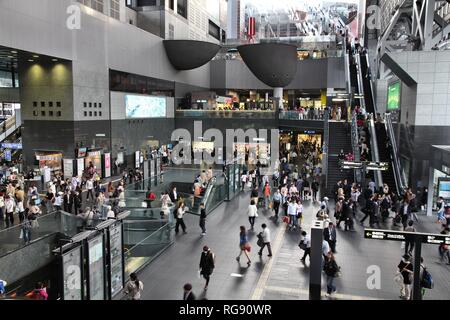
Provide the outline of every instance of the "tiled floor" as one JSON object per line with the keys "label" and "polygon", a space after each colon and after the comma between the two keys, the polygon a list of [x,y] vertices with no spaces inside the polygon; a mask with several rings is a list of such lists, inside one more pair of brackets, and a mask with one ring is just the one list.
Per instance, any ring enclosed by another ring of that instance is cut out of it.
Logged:
{"label": "tiled floor", "polygon": [[[271,214],[261,209],[256,224],[255,232],[250,232],[250,239],[253,244],[251,255],[252,265],[247,268],[245,256],[241,256],[241,264],[237,263],[235,258],[239,252],[238,246],[240,225],[249,226],[246,213],[249,202],[248,191],[230,202],[222,204],[207,220],[208,235],[201,237],[197,217],[190,216],[185,219],[188,227],[188,234],[177,236],[176,242],[153,263],[141,272],[140,277],[146,286],[142,299],[153,299],[160,300],[181,299],[183,285],[188,282],[193,283],[194,291],[200,299],[224,300],[258,299],[273,300],[308,299],[309,275],[309,260],[304,264],[299,260],[303,252],[298,247],[300,232],[287,231],[282,223],[276,224],[269,218]],[[335,281],[339,292],[333,299],[398,299],[399,291],[393,279],[403,251],[400,242],[365,240],[362,235],[363,227],[357,225],[354,233],[338,230],[337,261],[342,268],[342,276]],[[450,272],[448,266],[440,264],[436,246],[423,246],[422,253],[435,282],[435,289],[427,291],[424,299],[450,299]],[[208,292],[203,292],[204,280],[198,277],[198,267],[200,255],[203,245],[208,245],[216,253],[216,268],[211,278]],[[273,262],[269,263],[270,259],[265,254],[260,259],[256,252],[256,234],[263,222],[267,223],[272,232],[272,246],[280,248],[274,252]],[[366,283],[368,277],[367,268],[373,264],[381,269],[381,285],[379,290],[368,290]],[[419,231],[438,233],[439,227],[432,218],[420,216]],[[318,206],[306,205],[303,228],[308,231]],[[392,228],[389,224],[382,228]]]}

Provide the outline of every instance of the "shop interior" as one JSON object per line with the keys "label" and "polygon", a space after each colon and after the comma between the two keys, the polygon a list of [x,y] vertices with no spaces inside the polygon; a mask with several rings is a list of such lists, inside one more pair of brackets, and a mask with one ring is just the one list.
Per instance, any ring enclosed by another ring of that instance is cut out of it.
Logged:
{"label": "shop interior", "polygon": [[305,130],[301,131],[280,131],[280,151],[282,154],[282,156],[287,158],[289,162],[292,162],[291,155],[294,150],[300,158],[304,151],[303,146],[307,145],[310,146],[315,146],[315,150],[319,150],[318,156],[321,161],[322,157],[322,153],[323,137],[322,133],[315,130]]}

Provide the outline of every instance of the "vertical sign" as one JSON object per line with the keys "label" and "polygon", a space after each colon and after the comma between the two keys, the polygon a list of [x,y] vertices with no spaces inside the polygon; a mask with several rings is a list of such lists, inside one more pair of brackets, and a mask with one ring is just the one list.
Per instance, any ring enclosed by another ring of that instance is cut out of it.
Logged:
{"label": "vertical sign", "polygon": [[109,153],[105,153],[104,156],[104,178],[107,178],[111,176],[111,154]]}
{"label": "vertical sign", "polygon": [[63,162],[63,168],[64,178],[70,178],[73,176],[74,172],[74,160],[72,159],[64,159]]}
{"label": "vertical sign", "polygon": [[77,158],[77,175],[78,177],[82,177],[83,175],[84,170],[85,166],[84,167],[85,162],[84,164],[84,160],[83,158],[79,158],[78,160]]}
{"label": "vertical sign", "polygon": [[110,271],[111,287],[110,285],[111,293],[111,297],[113,297],[119,293],[123,288],[124,281],[123,274],[123,262],[122,229],[121,224],[117,224],[110,226],[109,231],[110,262]]}
{"label": "vertical sign", "polygon": [[135,154],[135,167],[136,169],[140,168],[140,151],[136,151]]}
{"label": "vertical sign", "polygon": [[100,235],[95,238],[89,241],[88,240],[89,263],[89,300],[104,300],[105,296],[104,293],[105,289],[104,282],[104,267],[103,244],[103,237],[104,236]]}
{"label": "vertical sign", "polygon": [[81,251],[81,246],[78,247],[66,253],[62,256],[63,278],[63,300],[82,300],[82,281],[81,272],[82,268]]}
{"label": "vertical sign", "polygon": [[7,149],[6,149],[4,153],[5,157],[5,161],[10,162],[12,161],[12,157],[11,150]]}

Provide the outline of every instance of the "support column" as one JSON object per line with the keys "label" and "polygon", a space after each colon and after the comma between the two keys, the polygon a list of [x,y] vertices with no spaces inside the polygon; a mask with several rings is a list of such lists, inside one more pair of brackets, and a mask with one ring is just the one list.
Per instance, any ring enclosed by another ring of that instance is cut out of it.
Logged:
{"label": "support column", "polygon": [[283,108],[283,88],[274,88],[273,96],[273,100],[275,111],[274,109],[275,113],[276,119],[279,119],[280,112],[280,108]]}
{"label": "support column", "polygon": [[322,221],[314,221],[313,225],[311,229],[311,240],[310,263],[310,273],[309,296],[309,300],[321,300],[321,290],[322,270],[323,254],[322,250],[324,222]]}
{"label": "support column", "polygon": [[433,212],[432,213],[433,206],[434,186],[434,169],[433,167],[429,167],[429,177],[428,186],[427,205],[427,216],[432,216]]}

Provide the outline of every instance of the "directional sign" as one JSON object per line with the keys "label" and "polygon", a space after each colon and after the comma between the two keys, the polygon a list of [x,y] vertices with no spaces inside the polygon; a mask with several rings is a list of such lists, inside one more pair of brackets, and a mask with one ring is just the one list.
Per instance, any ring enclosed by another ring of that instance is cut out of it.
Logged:
{"label": "directional sign", "polygon": [[383,240],[398,241],[405,241],[408,236],[412,237],[420,237],[422,243],[429,244],[434,244],[439,245],[443,243],[450,245],[450,235],[432,234],[409,232],[386,230],[369,229],[365,229],[364,234],[365,239]]}
{"label": "directional sign", "polygon": [[343,169],[365,169],[371,171],[387,171],[389,168],[389,164],[385,162],[378,162],[358,161],[360,162],[352,161],[340,161],[340,167]]}

